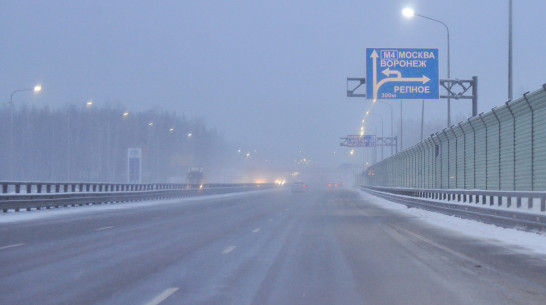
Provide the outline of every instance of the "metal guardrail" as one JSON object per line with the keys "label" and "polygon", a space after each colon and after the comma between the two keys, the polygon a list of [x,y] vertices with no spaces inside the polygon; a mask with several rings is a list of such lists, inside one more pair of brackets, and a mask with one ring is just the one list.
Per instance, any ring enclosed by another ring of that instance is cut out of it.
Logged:
{"label": "metal guardrail", "polygon": [[497,191],[463,190],[425,189],[403,188],[393,188],[369,186],[358,186],[363,190],[379,197],[397,202],[411,207],[415,207],[465,218],[477,220],[505,227],[515,227],[533,230],[546,231],[546,192],[519,192]]}
{"label": "metal guardrail", "polygon": [[147,184],[116,184],[94,183],[57,183],[35,182],[0,182],[0,208],[2,212],[38,209],[46,209],[63,207],[135,201],[171,199],[176,198],[199,196],[269,189],[273,188],[276,184]]}

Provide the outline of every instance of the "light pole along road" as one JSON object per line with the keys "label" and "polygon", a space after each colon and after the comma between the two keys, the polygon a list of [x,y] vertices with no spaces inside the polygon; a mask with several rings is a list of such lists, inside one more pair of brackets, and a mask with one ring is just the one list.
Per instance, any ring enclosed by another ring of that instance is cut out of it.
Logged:
{"label": "light pole along road", "polygon": [[14,158],[14,127],[13,116],[14,114],[13,97],[16,93],[28,91],[32,91],[36,94],[42,91],[42,86],[39,84],[34,87],[35,88],[19,89],[15,90],[11,93],[10,98],[9,104],[10,110],[10,137],[9,160],[9,179],[13,180],[14,178],[13,174]]}
{"label": "light pole along road", "polygon": [[[450,34],[448,26],[443,22],[439,20],[429,17],[416,13],[413,9],[409,8],[402,9],[402,13],[405,17],[410,18],[416,16],[430,20],[441,24],[445,27],[447,34],[447,78],[449,81],[450,77]],[[447,127],[449,128],[451,125],[451,106],[450,99],[448,96],[447,103]]]}
{"label": "light pole along road", "polygon": [[169,201],[133,203],[14,213],[0,216],[0,304],[173,304],[427,304],[538,304],[543,305],[546,298],[546,257],[489,239],[473,237],[424,222],[402,206],[386,209],[384,201],[352,189],[328,189],[324,186],[311,184],[304,193],[291,193],[289,189],[282,189]]}

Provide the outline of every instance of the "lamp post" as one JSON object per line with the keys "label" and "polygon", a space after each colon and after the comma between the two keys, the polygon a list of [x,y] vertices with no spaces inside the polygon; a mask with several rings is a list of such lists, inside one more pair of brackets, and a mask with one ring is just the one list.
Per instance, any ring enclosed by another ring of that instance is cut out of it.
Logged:
{"label": "lamp post", "polygon": [[13,97],[16,93],[28,91],[32,91],[36,94],[42,91],[42,86],[39,84],[32,88],[18,89],[13,91],[10,96],[9,107],[10,105],[10,139],[9,162],[9,179],[13,179],[13,165],[14,161],[13,154],[14,139],[13,124]]}
{"label": "lamp post", "polygon": [[[382,116],[377,114],[374,115],[374,116],[379,118],[381,122],[381,138],[384,139],[384,121]],[[384,160],[384,147],[382,144],[381,149],[381,160]],[[378,146],[374,147],[377,155],[377,147]],[[374,160],[374,163],[376,163],[376,160]],[[383,139],[382,142],[384,141]]]}
{"label": "lamp post", "polygon": [[[389,106],[390,110],[391,126],[391,134],[390,132],[391,142],[393,138],[393,106],[385,102],[386,103],[381,103],[379,104]],[[390,150],[391,150],[390,154],[392,157],[393,153],[393,147],[392,145]]]}
{"label": "lamp post", "polygon": [[[408,18],[412,18],[413,16],[417,16],[442,24],[445,28],[447,32],[447,78],[450,79],[450,35],[448,26],[443,22],[439,20],[432,18],[416,13],[413,9],[409,8],[406,8],[402,10],[402,14],[406,17]],[[451,111],[450,98],[448,98],[447,108],[447,120],[448,126],[446,127],[451,127],[451,118],[450,113]]]}
{"label": "lamp post", "polygon": [[509,42],[508,51],[508,99],[512,101],[513,95],[513,90],[512,86],[513,82],[512,77],[512,52],[513,54],[512,47],[512,0],[509,0],[509,28],[508,32],[509,37],[508,38]]}

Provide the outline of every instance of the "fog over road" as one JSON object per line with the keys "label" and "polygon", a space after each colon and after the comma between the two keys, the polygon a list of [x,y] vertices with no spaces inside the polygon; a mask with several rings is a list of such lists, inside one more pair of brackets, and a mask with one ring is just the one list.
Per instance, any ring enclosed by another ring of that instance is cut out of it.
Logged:
{"label": "fog over road", "polygon": [[489,241],[470,238],[423,223],[411,216],[384,209],[362,199],[357,191],[347,189],[333,190],[311,189],[307,193],[293,194],[286,190],[257,192],[145,205],[135,204],[134,208],[98,211],[87,207],[74,208],[75,213],[27,221],[0,223],[0,304],[440,304],[543,304],[546,299],[546,257],[538,255],[524,254]]}

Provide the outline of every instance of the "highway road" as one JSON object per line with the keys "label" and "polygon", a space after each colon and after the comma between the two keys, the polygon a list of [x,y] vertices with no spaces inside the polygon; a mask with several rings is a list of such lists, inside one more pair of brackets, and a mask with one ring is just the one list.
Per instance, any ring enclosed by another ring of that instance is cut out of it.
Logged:
{"label": "highway road", "polygon": [[153,205],[136,205],[132,208],[102,210],[86,207],[71,208],[76,212],[42,219],[2,223],[2,218],[11,215],[0,215],[0,304],[320,304],[450,304],[546,304],[546,257],[521,252],[490,241],[471,238],[424,223],[412,216],[383,208],[362,199],[358,192],[350,189],[320,190],[311,188],[307,193],[293,194],[286,190],[265,191],[185,200]]}

